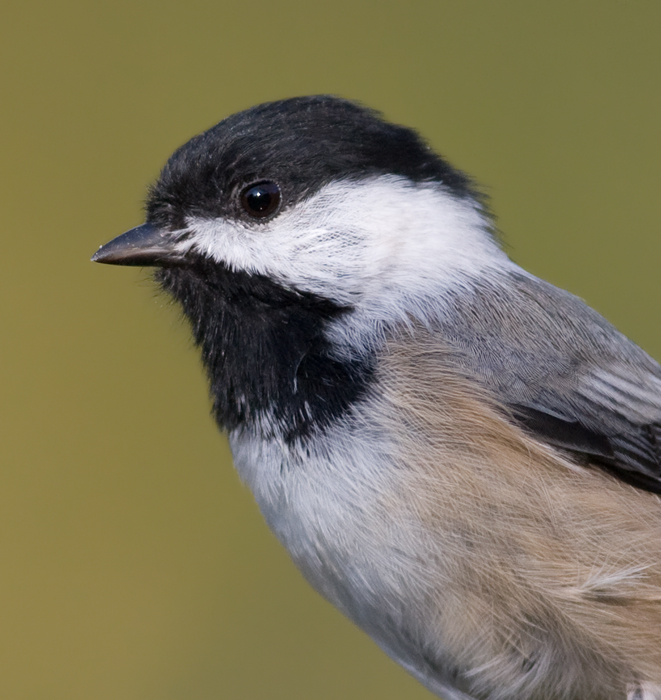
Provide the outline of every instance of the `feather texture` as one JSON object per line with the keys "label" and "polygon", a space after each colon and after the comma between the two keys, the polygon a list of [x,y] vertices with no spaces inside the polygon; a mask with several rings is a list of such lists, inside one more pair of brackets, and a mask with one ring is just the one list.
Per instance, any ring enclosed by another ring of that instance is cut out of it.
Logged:
{"label": "feather texture", "polygon": [[385,431],[400,436],[397,459],[401,476],[399,514],[412,523],[411,548],[421,565],[415,575],[428,579],[427,607],[411,614],[421,628],[407,633],[409,638],[418,638],[428,668],[438,664],[446,677],[450,668],[457,689],[477,698],[623,698],[627,684],[642,683],[653,688],[661,680],[661,504],[657,496],[622,483],[598,470],[587,468],[533,438],[503,416],[498,400],[467,379],[437,338],[419,333],[416,341],[392,341],[381,371],[382,398],[378,399]]}
{"label": "feather texture", "polygon": [[444,700],[623,700],[633,687],[652,699],[661,681],[661,503],[657,495],[632,486],[536,438],[511,417],[497,397],[458,366],[455,353],[434,334],[418,327],[391,335],[378,363],[376,381],[350,412],[329,429],[301,444],[287,446],[240,429],[229,434],[237,468],[251,487],[266,518],[312,585],[371,635],[395,659]]}
{"label": "feather texture", "polygon": [[550,443],[583,455],[626,481],[655,492],[661,492],[661,366],[578,298],[520,270],[508,270],[505,274],[488,276],[457,292],[446,291],[441,313],[434,316],[438,342],[447,344],[461,369],[484,385],[532,431]]}

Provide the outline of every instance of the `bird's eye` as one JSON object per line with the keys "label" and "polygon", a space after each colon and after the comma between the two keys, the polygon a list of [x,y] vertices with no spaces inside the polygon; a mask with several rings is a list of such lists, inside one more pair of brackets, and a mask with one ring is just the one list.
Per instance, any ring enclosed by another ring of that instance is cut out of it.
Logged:
{"label": "bird's eye", "polygon": [[281,200],[281,194],[279,186],[275,183],[271,181],[264,181],[249,185],[241,192],[241,203],[247,214],[254,218],[264,218],[274,213],[277,209]]}

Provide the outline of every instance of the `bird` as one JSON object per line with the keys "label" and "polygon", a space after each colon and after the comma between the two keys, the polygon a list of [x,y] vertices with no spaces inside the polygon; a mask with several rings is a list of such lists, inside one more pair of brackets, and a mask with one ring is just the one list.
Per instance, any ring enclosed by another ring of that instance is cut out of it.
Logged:
{"label": "bird", "polygon": [[100,263],[151,267],[159,287],[183,309],[208,377],[214,418],[228,436],[236,469],[252,491],[265,519],[309,583],[429,690],[445,700],[657,700],[661,699],[661,366],[583,301],[520,268],[504,251],[488,201],[474,180],[436,153],[414,129],[395,124],[361,103],[331,95],[309,95],[264,103],[235,114],[188,141],[171,155],[146,197],[146,221],[102,246],[91,259]]}

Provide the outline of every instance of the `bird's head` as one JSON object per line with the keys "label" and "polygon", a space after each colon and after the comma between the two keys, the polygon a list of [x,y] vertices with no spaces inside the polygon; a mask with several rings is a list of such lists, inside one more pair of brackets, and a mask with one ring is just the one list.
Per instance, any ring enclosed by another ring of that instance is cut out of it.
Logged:
{"label": "bird's head", "polygon": [[[234,115],[187,142],[171,156],[147,199],[147,222],[104,245],[93,258],[97,262],[158,267],[157,279],[182,305],[202,349],[215,396],[230,389],[236,409],[244,418],[272,403],[266,375],[275,355],[280,357],[272,374],[285,378],[293,397],[301,393],[301,372],[320,374],[320,356],[354,364],[361,347],[344,354],[329,348],[329,329],[334,319],[352,317],[362,319],[357,325],[367,330],[416,315],[427,300],[437,299],[443,288],[461,283],[467,275],[479,276],[503,256],[490,234],[490,220],[469,178],[438,156],[413,130],[386,122],[380,115],[353,102],[329,96],[311,96],[264,104]],[[325,386],[357,381],[354,371],[339,370],[337,365],[326,379],[318,379]],[[218,418],[225,425],[233,423],[225,415]],[[255,392],[244,389],[253,380]]]}
{"label": "bird's head", "polygon": [[105,263],[170,266],[185,265],[203,259],[234,271],[263,276],[288,289],[315,294],[341,305],[369,304],[395,296],[411,296],[463,272],[477,272],[482,266],[493,264],[494,249],[483,204],[469,178],[438,156],[413,130],[383,121],[379,114],[353,102],[329,96],[311,96],[264,104],[234,115],[187,142],[171,156],[147,199],[147,222],[101,248],[93,259]]}

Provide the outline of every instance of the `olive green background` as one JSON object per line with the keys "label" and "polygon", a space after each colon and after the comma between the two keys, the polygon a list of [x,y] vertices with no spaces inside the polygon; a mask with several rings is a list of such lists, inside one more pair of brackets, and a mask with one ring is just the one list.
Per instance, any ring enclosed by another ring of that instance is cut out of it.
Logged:
{"label": "olive green background", "polygon": [[421,0],[239,2],[118,0],[113,2],[4,0],[0,11],[1,131],[1,270],[0,697],[20,700],[411,699],[432,697],[307,586],[263,523],[250,495],[233,472],[226,442],[211,422],[205,383],[180,314],[152,288],[147,271],[95,266],[88,259],[100,244],[139,222],[146,188],[175,146],[232,112],[262,101],[300,94],[330,92],[364,101],[398,122],[417,127],[446,157],[485,184],[512,256],[534,272],[582,296],[655,356],[661,357],[660,299],[661,2]]}

